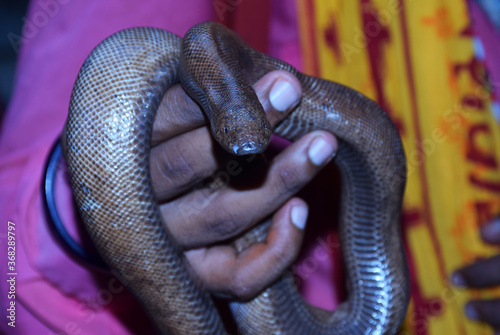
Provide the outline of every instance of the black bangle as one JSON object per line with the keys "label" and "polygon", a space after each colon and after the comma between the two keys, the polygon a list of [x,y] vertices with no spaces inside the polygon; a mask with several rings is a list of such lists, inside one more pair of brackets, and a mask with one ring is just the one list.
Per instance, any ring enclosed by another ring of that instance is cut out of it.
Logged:
{"label": "black bangle", "polygon": [[55,183],[58,166],[62,152],[60,140],[59,138],[51,149],[50,154],[45,166],[45,171],[43,183],[43,197],[47,215],[49,227],[52,233],[66,252],[76,261],[84,265],[96,268],[100,270],[110,270],[98,254],[90,253],[75,241],[67,231],[58,213],[55,198]]}

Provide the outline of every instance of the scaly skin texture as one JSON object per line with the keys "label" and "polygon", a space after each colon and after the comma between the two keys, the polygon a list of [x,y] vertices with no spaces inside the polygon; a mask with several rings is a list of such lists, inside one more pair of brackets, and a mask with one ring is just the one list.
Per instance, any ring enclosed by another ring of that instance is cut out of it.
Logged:
{"label": "scaly skin texture", "polygon": [[[105,261],[115,271],[137,298],[162,334],[225,334],[224,328],[210,298],[191,277],[183,256],[164,227],[152,189],[149,171],[149,155],[151,131],[155,113],[166,90],[180,80],[191,96],[201,104],[210,119],[214,136],[227,151],[238,154],[260,152],[268,145],[271,129],[250,85],[267,72],[278,69],[290,71],[301,81],[304,95],[300,105],[274,131],[281,136],[294,140],[313,130],[328,130],[339,138],[339,147],[336,160],[343,178],[341,214],[341,238],[348,277],[349,298],[334,314],[306,305],[299,295],[289,274],[251,301],[231,303],[231,309],[242,334],[395,334],[405,316],[409,299],[409,282],[401,238],[399,220],[406,175],[405,155],[397,131],[385,112],[375,103],[356,91],[341,85],[301,74],[288,64],[261,54],[245,45],[235,34],[214,23],[205,23],[193,27],[182,40],[171,33],[152,28],[133,28],[116,33],[97,46],[83,65],[74,87],[69,114],[62,140],[75,197],[82,217],[91,237]],[[266,228],[261,226],[234,243],[240,250],[265,236]],[[219,105],[229,109],[232,114],[224,114]]]}

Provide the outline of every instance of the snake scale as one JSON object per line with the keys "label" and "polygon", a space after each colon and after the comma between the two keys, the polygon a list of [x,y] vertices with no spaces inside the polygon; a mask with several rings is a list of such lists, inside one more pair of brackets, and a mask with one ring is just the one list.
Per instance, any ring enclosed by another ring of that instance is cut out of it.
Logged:
{"label": "snake scale", "polygon": [[[152,189],[149,172],[150,136],[155,113],[164,94],[169,87],[179,82],[202,107],[210,119],[214,136],[227,151],[242,154],[265,149],[272,130],[250,85],[267,72],[278,69],[289,71],[299,79],[303,89],[303,97],[300,104],[273,132],[292,141],[315,129],[331,131],[339,140],[339,149],[335,161],[341,173],[343,183],[340,216],[340,233],[347,274],[348,300],[332,313],[310,306],[302,300],[289,273],[251,301],[231,302],[230,308],[242,334],[395,334],[405,317],[409,299],[409,282],[399,223],[406,176],[405,156],[398,132],[386,113],[375,103],[358,92],[342,85],[302,74],[286,63],[257,52],[248,46],[234,33],[216,23],[207,22],[194,26],[183,39],[169,32],[154,28],[131,28],[113,34],[98,45],[83,64],[73,89],[67,122],[62,136],[63,149],[70,173],[72,187],[80,214],[91,237],[103,258],[137,298],[159,331],[166,334],[226,334],[225,329],[210,297],[189,274],[182,255],[164,227]],[[265,231],[255,230],[251,238],[260,239]]]}

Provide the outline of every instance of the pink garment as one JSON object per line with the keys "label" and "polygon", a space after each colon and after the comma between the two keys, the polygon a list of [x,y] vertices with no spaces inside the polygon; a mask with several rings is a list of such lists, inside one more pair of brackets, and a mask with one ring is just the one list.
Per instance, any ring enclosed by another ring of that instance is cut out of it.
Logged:
{"label": "pink garment", "polygon": [[477,36],[475,46],[477,58],[484,62],[490,76],[489,81],[492,87],[493,95],[495,100],[492,104],[491,109],[496,120],[500,123],[500,62],[498,62],[498,55],[500,55],[500,33],[495,27],[481,7],[474,1],[469,1],[470,14],[472,18],[475,35]]}
{"label": "pink garment", "polygon": [[[172,31],[182,36],[192,24],[213,19],[213,0],[188,0],[178,1],[152,0],[147,2],[130,0],[88,1],[42,0],[31,3],[24,30],[13,96],[2,124],[0,139],[0,220],[1,262],[2,320],[0,328],[6,334],[123,334],[152,333],[151,325],[133,298],[114,277],[94,272],[74,262],[60,247],[48,230],[42,202],[41,185],[44,165],[50,149],[62,130],[66,117],[71,90],[79,68],[94,46],[110,34],[124,28],[138,26],[154,26]],[[299,67],[300,58],[293,0],[278,0],[273,2],[271,29],[271,53]],[[60,214],[72,235],[78,237],[79,233],[75,223],[73,207],[66,174],[60,172],[57,186],[57,195]],[[16,300],[6,299],[8,272],[7,268],[7,221],[15,222],[16,260]],[[15,328],[7,325],[5,315],[11,301],[16,302]],[[325,262],[326,268],[331,268],[330,262]]]}

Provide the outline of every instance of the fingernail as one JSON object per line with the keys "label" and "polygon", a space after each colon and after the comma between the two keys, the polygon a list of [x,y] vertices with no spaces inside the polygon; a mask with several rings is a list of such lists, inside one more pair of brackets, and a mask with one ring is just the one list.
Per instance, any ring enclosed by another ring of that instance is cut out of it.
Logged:
{"label": "fingernail", "polygon": [[333,146],[328,143],[322,136],[317,136],[313,141],[308,150],[308,155],[313,164],[320,166],[326,162],[334,157],[334,150]]}
{"label": "fingernail", "polygon": [[487,241],[491,241],[493,242],[500,241],[500,219],[496,219],[481,228],[481,234],[483,238]]}
{"label": "fingernail", "polygon": [[454,286],[459,287],[467,287],[467,284],[465,279],[462,274],[458,273],[460,272],[456,272],[452,274],[452,282]]}
{"label": "fingernail", "polygon": [[302,230],[305,226],[308,214],[308,208],[305,206],[295,205],[297,206],[292,207],[291,212],[291,219],[292,223],[298,228]]}
{"label": "fingernail", "polygon": [[479,314],[476,308],[474,307],[469,303],[465,305],[465,313],[469,319],[474,320],[479,320]]}
{"label": "fingernail", "polygon": [[270,92],[270,102],[274,109],[282,112],[287,110],[299,101],[300,97],[298,93],[292,85],[287,81],[283,79],[278,79],[273,85]]}

